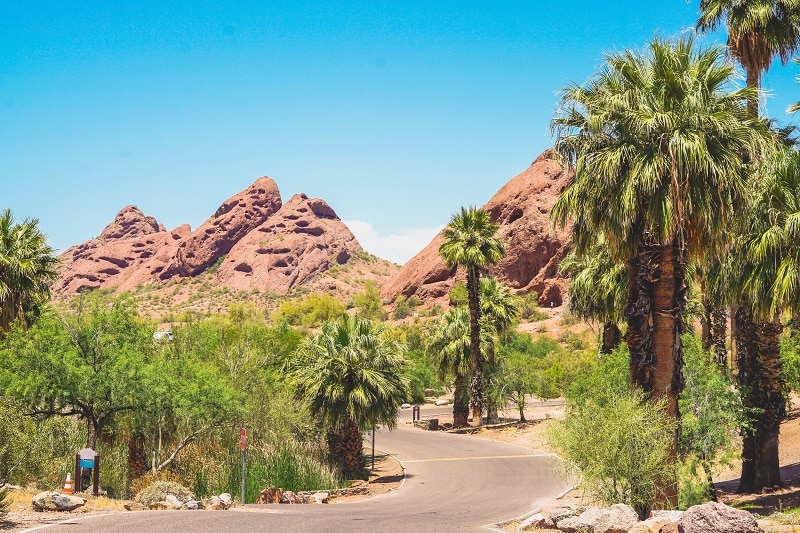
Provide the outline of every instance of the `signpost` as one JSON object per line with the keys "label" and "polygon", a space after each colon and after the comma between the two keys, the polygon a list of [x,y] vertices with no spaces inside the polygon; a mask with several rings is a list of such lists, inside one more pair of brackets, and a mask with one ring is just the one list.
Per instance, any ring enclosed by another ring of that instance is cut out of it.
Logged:
{"label": "signpost", "polygon": [[245,502],[246,476],[246,446],[247,440],[246,429],[242,427],[240,434],[240,445],[242,456],[241,483],[241,503],[244,504]]}
{"label": "signpost", "polygon": [[99,494],[100,455],[90,448],[85,448],[76,453],[75,474],[75,492],[79,492],[83,490],[83,470],[92,470],[91,478],[92,486],[92,492],[95,496]]}

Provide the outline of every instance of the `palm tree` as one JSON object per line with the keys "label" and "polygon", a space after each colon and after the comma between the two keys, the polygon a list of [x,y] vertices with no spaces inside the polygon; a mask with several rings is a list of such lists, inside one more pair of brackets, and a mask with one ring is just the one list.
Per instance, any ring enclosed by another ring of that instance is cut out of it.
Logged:
{"label": "palm tree", "polygon": [[480,348],[480,290],[479,283],[481,270],[497,263],[504,253],[503,242],[495,235],[500,226],[491,221],[489,213],[473,206],[468,208],[462,207],[460,213],[453,215],[448,226],[443,232],[444,242],[439,249],[439,254],[449,267],[463,266],[466,270],[467,286],[470,322],[471,390],[471,402],[473,414],[473,424],[480,425],[482,421],[482,410],[484,405],[483,364]]}
{"label": "palm tree", "polygon": [[[774,57],[778,56],[784,66],[800,47],[800,0],[700,0],[700,16],[697,22],[697,28],[703,32],[716,30],[724,22],[728,33],[727,47],[730,53],[742,66],[746,72],[748,87],[759,88],[761,75],[768,70]],[[751,96],[748,106],[751,116],[758,116],[758,93]]]}
{"label": "palm tree", "polygon": [[574,249],[560,263],[560,271],[570,279],[568,294],[569,308],[571,313],[585,320],[597,320],[603,324],[602,339],[600,349],[600,354],[609,354],[621,343],[622,335],[618,325],[622,320],[622,309],[624,308],[628,291],[628,278],[624,263],[613,263],[605,247],[605,241],[601,236],[589,252],[580,258]]}
{"label": "palm tree", "polygon": [[780,318],[784,311],[797,312],[800,308],[800,244],[800,154],[793,150],[783,150],[766,166],[763,187],[753,208],[748,227],[738,240],[730,257],[737,265],[731,271],[740,274],[731,283],[749,305],[741,305],[737,313],[740,326],[737,336],[737,352],[738,378],[744,407],[751,420],[743,429],[743,463],[738,492],[758,492],[781,485],[778,451],[780,423],[785,415],[780,338],[783,328]]}
{"label": "palm tree", "polygon": [[[494,277],[480,279],[480,300],[482,323],[482,327],[493,333],[492,340],[487,346],[487,376],[491,382],[497,369],[495,359],[496,347],[494,341],[502,337],[511,330],[518,320],[520,313],[518,299],[508,287]],[[490,393],[486,395],[487,422],[494,423],[498,422],[497,402],[494,394]]]}
{"label": "palm tree", "polygon": [[0,214],[0,339],[16,319],[25,327],[29,325],[28,313],[35,312],[44,300],[50,296],[50,284],[57,276],[58,261],[54,255],[54,250],[47,243],[46,236],[40,231],[37,219],[28,219],[16,224],[10,210],[5,208]]}
{"label": "palm tree", "polygon": [[[682,389],[682,314],[686,299],[685,269],[689,258],[713,254],[722,248],[723,228],[746,200],[742,155],[751,161],[768,148],[772,139],[764,122],[747,114],[747,101],[758,92],[751,87],[730,90],[735,71],[720,47],[696,48],[690,35],[674,42],[655,39],[644,52],[625,51],[608,56],[601,70],[582,86],[570,86],[563,91],[560,109],[553,121],[558,151],[575,170],[574,176],[552,210],[555,223],[563,226],[573,219],[573,243],[579,254],[587,251],[602,233],[612,260],[624,264],[628,273],[628,299],[623,313],[627,323],[625,338],[630,353],[632,382],[656,400],[665,398],[668,415],[678,419],[677,399]],[[677,505],[677,487],[671,482],[662,487],[666,505]]]}
{"label": "palm tree", "polygon": [[432,355],[437,367],[439,379],[444,380],[448,376],[452,374],[454,378],[454,396],[453,409],[454,427],[463,427],[468,424],[469,406],[469,383],[468,378],[471,370],[470,347],[469,312],[465,307],[457,307],[448,311],[435,325],[431,331],[426,347],[428,353]]}
{"label": "palm tree", "polygon": [[296,388],[297,398],[309,401],[311,412],[322,418],[327,430],[327,439],[331,460],[346,476],[358,475],[363,469],[362,432],[378,423],[394,429],[397,410],[408,395],[407,384],[402,372],[407,363],[404,354],[405,347],[387,337],[382,325],[355,316],[344,315],[339,319],[326,322],[316,335],[304,339],[297,351],[295,359],[289,362],[286,375]]}

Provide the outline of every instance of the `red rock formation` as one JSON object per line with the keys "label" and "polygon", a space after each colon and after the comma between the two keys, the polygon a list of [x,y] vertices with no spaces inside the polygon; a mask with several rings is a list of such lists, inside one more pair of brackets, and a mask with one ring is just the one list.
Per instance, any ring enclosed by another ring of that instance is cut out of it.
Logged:
{"label": "red rock formation", "polygon": [[68,249],[59,256],[65,266],[53,288],[58,292],[69,294],[75,294],[84,290],[102,287],[119,285],[124,282],[145,263],[149,263],[154,251],[167,247],[173,239],[173,233],[168,232],[152,217],[145,216],[136,206],[127,206],[117,214],[114,221],[105,228],[99,237]]}
{"label": "red rock formation", "polygon": [[[561,305],[566,282],[557,274],[558,265],[568,250],[569,231],[551,231],[549,219],[551,208],[567,183],[570,176],[554,158],[553,152],[549,150],[539,156],[528,169],[511,180],[496,193],[484,207],[491,215],[491,219],[501,225],[497,235],[506,243],[506,255],[489,273],[507,284],[518,293],[538,292],[540,305]],[[444,240],[440,234],[418,254],[405,264],[393,278],[385,284],[381,292],[384,298],[393,300],[400,295],[426,301],[440,300],[448,294],[454,282],[455,269],[446,268],[437,251]],[[464,275],[459,268],[459,278]]]}
{"label": "red rock formation", "polygon": [[174,256],[159,272],[154,271],[162,281],[177,276],[185,277],[198,275],[224,255],[242,238],[261,224],[281,207],[281,197],[277,186],[273,180],[267,177],[262,177],[245,190],[230,198],[220,206],[214,215],[207,220],[187,238],[180,243]]}
{"label": "red rock formation", "polygon": [[[137,207],[125,207],[103,231],[100,237],[70,248],[61,255],[64,267],[53,289],[60,294],[71,295],[87,289],[115,287],[117,291],[132,290],[141,285],[164,284],[167,280],[198,275],[227,254],[216,275],[219,285],[237,289],[257,289],[282,293],[314,279],[319,284],[317,274],[327,271],[331,265],[347,263],[354,252],[363,250],[350,231],[326,202],[302,194],[293,196],[283,207],[277,186],[271,179],[264,177],[242,192],[228,199],[215,214],[194,232],[185,224],[168,233],[154,218],[144,215]],[[342,289],[332,277],[321,282],[335,291]]]}
{"label": "red rock formation", "polygon": [[347,263],[354,251],[363,250],[353,235],[328,204],[317,198],[308,198],[304,193],[293,196],[275,215],[270,217],[260,226],[239,241],[230,251],[218,271],[217,277],[221,285],[244,290],[255,288],[283,293],[306,282],[318,273],[328,270],[331,265]]}
{"label": "red rock formation", "polygon": [[144,215],[138,207],[130,205],[122,209],[116,216],[114,221],[107,226],[101,233],[99,237],[99,241],[106,241],[114,239],[120,239],[132,237],[138,237],[166,230],[163,225],[159,224],[155,218]]}

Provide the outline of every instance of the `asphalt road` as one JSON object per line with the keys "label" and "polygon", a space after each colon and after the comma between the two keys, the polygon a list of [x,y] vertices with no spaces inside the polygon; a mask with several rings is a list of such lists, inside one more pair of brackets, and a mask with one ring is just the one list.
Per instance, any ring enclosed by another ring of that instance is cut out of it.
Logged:
{"label": "asphalt road", "polygon": [[393,431],[377,430],[376,448],[394,454],[406,467],[406,481],[400,490],[374,498],[348,503],[325,505],[274,505],[246,506],[244,511],[153,511],[118,513],[77,519],[43,528],[54,533],[65,531],[72,533],[103,532],[192,532],[203,531],[226,532],[255,531],[284,532],[440,532],[473,530],[527,513],[535,507],[537,500],[556,496],[568,486],[557,474],[556,459],[549,455],[510,444],[460,435],[409,429],[398,429]]}

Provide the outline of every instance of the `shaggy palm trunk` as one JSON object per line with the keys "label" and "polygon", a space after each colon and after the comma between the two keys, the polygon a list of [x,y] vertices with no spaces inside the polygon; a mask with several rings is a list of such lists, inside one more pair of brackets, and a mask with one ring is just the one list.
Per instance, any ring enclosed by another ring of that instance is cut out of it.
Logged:
{"label": "shaggy palm trunk", "polygon": [[[496,397],[493,388],[494,373],[496,369],[495,366],[495,354],[494,347],[491,343],[487,348],[486,371],[489,378],[489,392],[486,396],[486,409],[487,423],[491,424],[495,424],[499,422],[498,407]],[[486,379],[483,383],[486,384]]]}
{"label": "shaggy palm trunk", "polygon": [[710,313],[710,350],[714,361],[723,372],[727,374],[728,368],[728,359],[726,343],[727,331],[727,316],[722,306],[714,305]]}
{"label": "shaggy palm trunk", "polygon": [[469,407],[469,392],[468,388],[469,382],[468,377],[461,374],[457,373],[454,384],[454,400],[453,407],[454,427],[464,427],[468,425]]}
{"label": "shaggy palm trunk", "polygon": [[470,390],[471,394],[470,401],[472,409],[473,425],[479,427],[482,423],[482,413],[484,405],[483,364],[480,348],[480,314],[479,291],[479,271],[477,266],[469,266],[467,274],[467,284],[470,320],[470,338],[471,374]]}
{"label": "shaggy palm trunk", "polygon": [[363,443],[362,434],[357,423],[351,419],[343,423],[341,427],[337,429],[329,429],[327,435],[327,441],[329,449],[331,465],[338,469],[347,477],[360,475],[364,467],[363,458]]}
{"label": "shaggy palm trunk", "polygon": [[[629,347],[631,358],[630,364],[632,383],[647,392],[653,400],[664,400],[666,404],[666,414],[675,420],[679,420],[678,397],[683,388],[682,368],[683,364],[681,335],[683,331],[682,314],[686,297],[684,262],[681,249],[676,240],[667,245],[642,243],[637,257],[629,264],[630,290],[625,312],[628,328],[625,339]],[[654,503],[669,508],[677,508],[677,484],[674,478],[660,480],[659,492]],[[673,463],[677,463],[677,430],[673,437],[670,456]]]}
{"label": "shaggy palm trunk", "polygon": [[600,350],[601,354],[610,354],[618,347],[622,340],[622,335],[616,323],[612,322],[608,322],[603,325],[602,342]]}
{"label": "shaggy palm trunk", "polygon": [[742,471],[738,493],[757,493],[782,485],[778,452],[780,424],[785,415],[785,405],[782,393],[782,364],[780,354],[780,337],[783,327],[780,322],[760,322],[754,319],[747,306],[740,306],[737,312],[738,331],[737,336],[737,355],[738,377],[744,407],[749,416],[749,425],[742,428],[743,445],[742,458]]}
{"label": "shaggy palm trunk", "polygon": [[[760,74],[758,68],[746,69],[746,85],[751,88],[758,88],[760,84]],[[758,118],[759,114],[759,108],[758,95],[753,95],[748,100],[747,107],[749,115],[754,118]]]}
{"label": "shaggy palm trunk", "polygon": [[128,484],[139,478],[147,473],[147,459],[144,442],[144,436],[139,432],[132,432],[128,441],[128,455],[127,459],[128,475]]}

